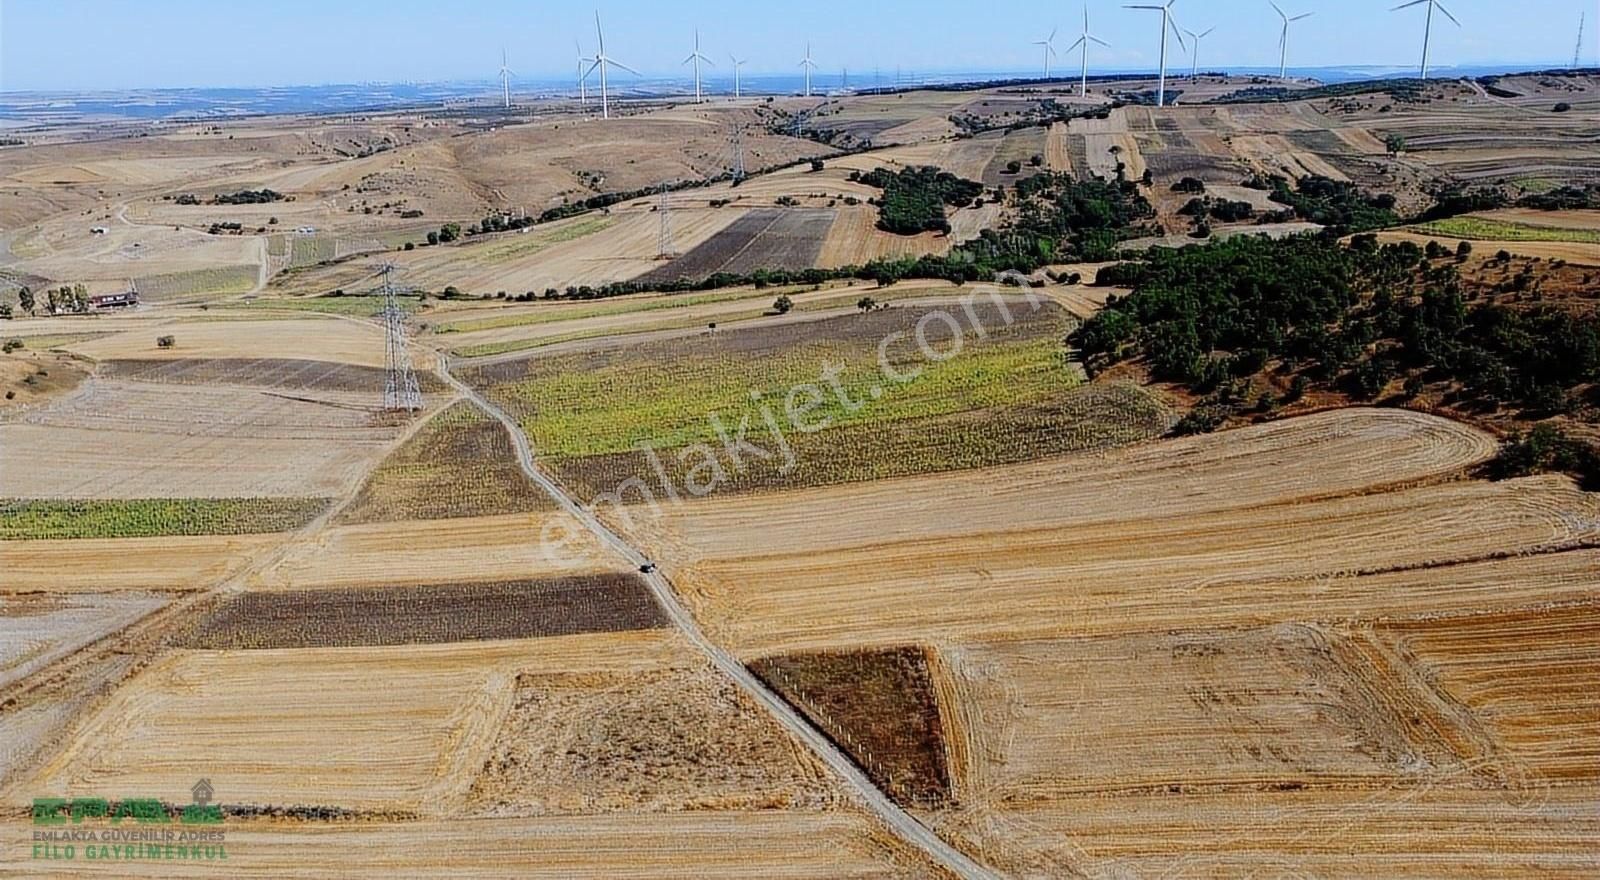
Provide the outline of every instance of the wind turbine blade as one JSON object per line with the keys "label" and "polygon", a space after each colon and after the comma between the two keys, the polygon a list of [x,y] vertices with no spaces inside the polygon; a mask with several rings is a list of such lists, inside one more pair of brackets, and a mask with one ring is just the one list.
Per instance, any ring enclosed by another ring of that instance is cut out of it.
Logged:
{"label": "wind turbine blade", "polygon": [[598,43],[597,58],[604,56],[604,43],[603,32],[599,13],[596,10],[595,17]]}
{"label": "wind turbine blade", "polygon": [[1273,0],[1269,0],[1269,5],[1283,18],[1287,19],[1287,15]]}
{"label": "wind turbine blade", "polygon": [[1100,38],[1092,36],[1088,36],[1088,39],[1099,45],[1103,47],[1111,47],[1109,43],[1100,39]]}
{"label": "wind turbine blade", "polygon": [[1460,28],[1461,24],[1441,3],[1435,2],[1434,6]]}
{"label": "wind turbine blade", "polygon": [[626,65],[609,58],[606,58],[606,63],[612,66],[620,68],[637,76],[643,76],[638,71]]}
{"label": "wind turbine blade", "polygon": [[688,64],[695,60],[696,55],[692,54],[682,61],[683,66]]}
{"label": "wind turbine blade", "polygon": [[1303,14],[1288,19],[1289,22],[1297,21],[1308,18],[1314,15],[1314,12],[1311,12]]}
{"label": "wind turbine blade", "polygon": [[1389,11],[1396,11],[1429,2],[1431,0],[1411,0],[1411,2],[1407,2],[1393,8]]}
{"label": "wind turbine blade", "polygon": [[700,55],[700,58],[702,62],[709,66],[716,66],[716,63],[706,56]]}
{"label": "wind turbine blade", "polygon": [[1045,45],[1048,53],[1050,56],[1055,57],[1057,53],[1052,44],[1046,43]]}
{"label": "wind turbine blade", "polygon": [[1217,28],[1213,27],[1198,35],[1198,38],[1203,38],[1207,36],[1211,33]]}
{"label": "wind turbine blade", "polygon": [[1056,38],[1059,28],[1054,26],[1050,35],[1046,41],[1047,43],[1052,42]]}
{"label": "wind turbine blade", "polygon": [[1187,49],[1187,45],[1184,40],[1182,31],[1173,19],[1169,15],[1168,22],[1174,35],[1178,41],[1181,47]]}
{"label": "wind turbine blade", "polygon": [[1075,50],[1085,43],[1087,37],[1081,37],[1069,46],[1066,51],[1070,52]]}
{"label": "wind turbine blade", "polygon": [[584,74],[582,79],[587,80],[590,75],[592,75],[602,62],[602,59],[596,59]]}

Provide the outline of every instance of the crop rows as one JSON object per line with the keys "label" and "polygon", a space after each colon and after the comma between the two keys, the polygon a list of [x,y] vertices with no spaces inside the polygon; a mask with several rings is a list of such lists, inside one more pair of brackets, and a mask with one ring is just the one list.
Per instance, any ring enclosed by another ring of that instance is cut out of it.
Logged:
{"label": "crop rows", "polygon": [[328,509],[330,498],[251,498],[195,499],[77,500],[0,500],[0,540],[35,540],[255,534],[288,531],[302,527]]}
{"label": "crop rows", "polygon": [[368,479],[349,508],[340,514],[341,523],[358,523],[440,519],[508,514],[551,509],[554,501],[521,473],[514,448],[504,428],[470,403],[461,402],[439,414],[380,465]]}
{"label": "crop rows", "polygon": [[374,646],[516,639],[659,628],[666,620],[644,583],[634,575],[605,574],[527,581],[293,591],[246,592],[227,598],[180,641],[185,647],[224,650]]}

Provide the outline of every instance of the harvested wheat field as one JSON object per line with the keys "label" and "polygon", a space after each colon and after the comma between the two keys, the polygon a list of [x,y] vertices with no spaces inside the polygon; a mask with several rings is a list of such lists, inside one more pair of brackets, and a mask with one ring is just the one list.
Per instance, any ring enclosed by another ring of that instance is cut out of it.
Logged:
{"label": "harvested wheat field", "polygon": [[223,581],[241,569],[249,559],[284,543],[286,535],[257,534],[222,536],[31,540],[0,540],[0,568],[5,574],[4,588],[19,591],[84,592],[132,590],[188,591],[206,588]]}
{"label": "harvested wheat field", "polygon": [[[584,817],[495,817],[326,824],[298,822],[242,822],[229,825],[227,874],[240,877],[320,880],[329,876],[387,878],[421,873],[479,877],[515,876],[535,880],[662,878],[669,880],[744,880],[753,876],[778,880],[924,880],[951,877],[861,814],[845,811],[753,810],[604,815]],[[54,871],[48,862],[30,866],[30,873],[42,877],[215,877],[218,864],[153,861],[109,862],[87,861]],[[25,835],[25,826],[6,823],[1,826]]]}
{"label": "harvested wheat field", "polygon": [[[179,321],[65,346],[71,351],[98,360],[125,359],[270,358],[328,361],[379,368],[385,363],[382,329],[375,325],[331,319],[303,318],[290,320],[217,321]],[[174,336],[174,345],[167,349],[157,346],[157,336]]]}
{"label": "harvested wheat field", "polygon": [[[347,493],[400,432],[380,417],[381,392],[319,392],[296,395],[237,386],[185,385],[95,379],[67,395],[0,425],[0,498],[336,497]],[[28,451],[53,448],[54,453],[42,460]]]}
{"label": "harvested wheat field", "polygon": [[[399,521],[328,527],[301,537],[269,568],[253,577],[259,585],[270,588],[339,587],[447,582],[473,578],[510,579],[525,577],[554,577],[615,571],[617,561],[569,513],[541,512],[498,516],[454,518],[425,522]],[[546,552],[543,547],[546,540],[560,552]]]}

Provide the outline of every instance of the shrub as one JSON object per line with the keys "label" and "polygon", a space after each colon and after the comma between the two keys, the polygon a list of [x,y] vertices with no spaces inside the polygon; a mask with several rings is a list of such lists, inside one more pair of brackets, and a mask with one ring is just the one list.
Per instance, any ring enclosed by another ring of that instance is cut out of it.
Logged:
{"label": "shrub", "polygon": [[157,338],[157,346],[161,349],[170,349],[175,347],[175,336],[171,335],[165,335]]}

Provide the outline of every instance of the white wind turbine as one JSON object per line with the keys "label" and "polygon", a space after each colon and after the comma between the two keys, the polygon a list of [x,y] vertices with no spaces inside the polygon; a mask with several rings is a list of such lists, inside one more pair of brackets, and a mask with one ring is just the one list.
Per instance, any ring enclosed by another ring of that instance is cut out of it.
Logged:
{"label": "white wind turbine", "polygon": [[695,103],[702,103],[701,76],[700,66],[702,62],[715,67],[715,63],[701,53],[698,29],[694,33],[694,51],[684,60],[683,65],[693,62],[695,75]]}
{"label": "white wind turbine", "polygon": [[1425,3],[1428,4],[1420,72],[1421,79],[1426,80],[1428,75],[1428,68],[1429,50],[1431,39],[1431,26],[1434,10],[1436,9],[1447,17],[1453,23],[1460,27],[1460,22],[1437,0],[1413,0],[1395,7],[1390,11],[1396,11]]}
{"label": "white wind turbine", "polygon": [[1050,76],[1051,62],[1056,53],[1053,44],[1055,38],[1058,32],[1058,28],[1054,28],[1047,39],[1039,41],[1034,41],[1032,45],[1042,46],[1044,57],[1043,78],[1048,80]]}
{"label": "white wind turbine", "polygon": [[1093,42],[1103,47],[1109,47],[1108,43],[1090,34],[1087,5],[1084,5],[1084,29],[1079,39],[1068,48],[1068,52],[1081,47],[1082,61],[1080,96],[1087,97],[1087,71],[1088,67],[1087,56],[1089,43]]}
{"label": "white wind turbine", "polygon": [[740,70],[742,66],[749,62],[746,60],[740,60],[734,54],[730,53],[729,57],[732,64],[735,75],[735,99],[741,97],[741,87]]}
{"label": "white wind turbine", "polygon": [[599,13],[596,11],[596,21],[598,49],[592,65],[589,69],[588,74],[599,71],[602,103],[602,117],[608,119],[609,115],[608,68],[617,67],[636,75],[640,75],[637,71],[607,56],[605,50],[603,33]]}
{"label": "white wind turbine", "polygon": [[[1291,23],[1310,17],[1314,14],[1310,12],[1291,17],[1286,14],[1273,0],[1268,0],[1282,20],[1282,28],[1280,36],[1280,80],[1286,80],[1286,68],[1287,46]],[[1429,0],[1420,0],[1420,2],[1429,2]]]}
{"label": "white wind turbine", "polygon": [[587,106],[587,82],[588,74],[585,70],[585,65],[592,63],[593,59],[587,58],[583,55],[580,43],[575,39],[577,83],[580,94],[580,101],[583,106]]}
{"label": "white wind turbine", "polygon": [[1216,27],[1212,27],[1203,32],[1197,34],[1191,31],[1185,31],[1188,35],[1192,43],[1192,60],[1190,81],[1197,80],[1198,58],[1198,52],[1201,40],[1214,31]]}
{"label": "white wind turbine", "polygon": [[812,93],[811,82],[811,71],[817,67],[811,56],[811,46],[808,42],[805,56],[799,64],[804,69],[805,75],[804,96],[810,98]]}
{"label": "white wind turbine", "polygon": [[507,110],[511,106],[509,94],[509,80],[514,74],[508,66],[508,60],[506,51],[503,47],[502,52],[502,63],[499,73],[503,89],[504,106]]}
{"label": "white wind turbine", "polygon": [[1124,8],[1160,11],[1162,15],[1160,55],[1160,67],[1157,107],[1165,106],[1165,92],[1167,61],[1167,38],[1169,30],[1176,37],[1181,46],[1187,48],[1183,41],[1183,37],[1169,10],[1177,0],[1169,0],[1165,5],[1129,5]]}

